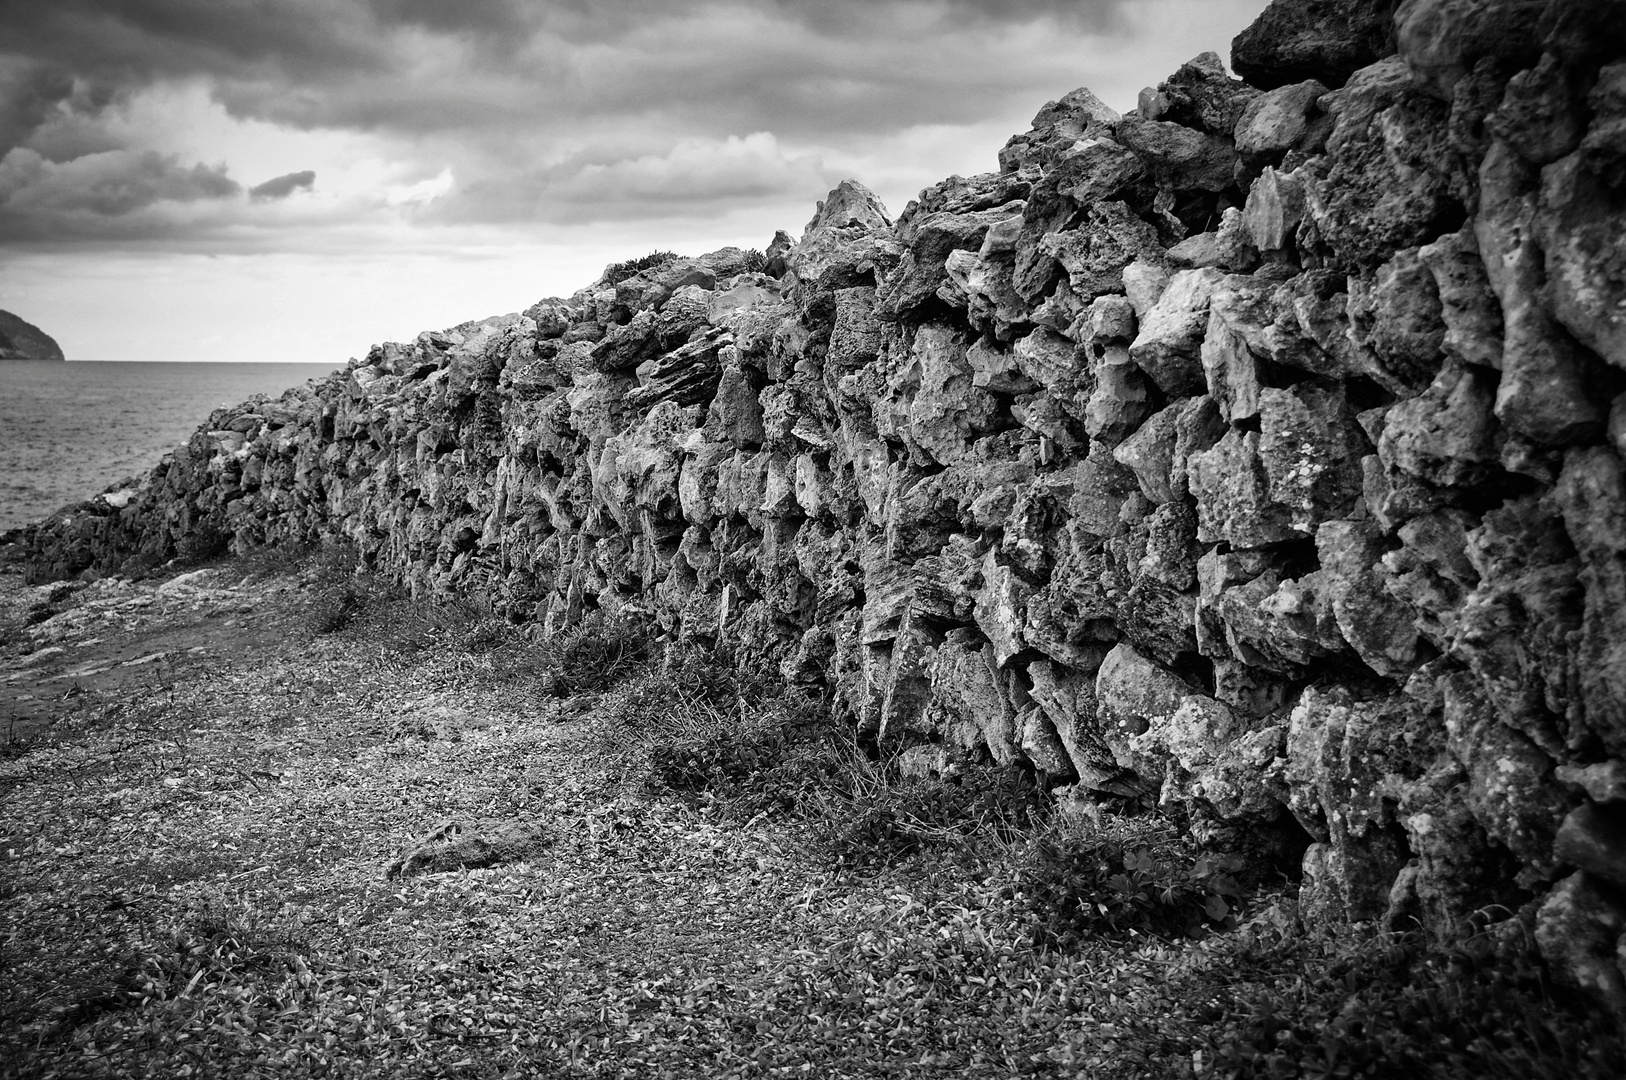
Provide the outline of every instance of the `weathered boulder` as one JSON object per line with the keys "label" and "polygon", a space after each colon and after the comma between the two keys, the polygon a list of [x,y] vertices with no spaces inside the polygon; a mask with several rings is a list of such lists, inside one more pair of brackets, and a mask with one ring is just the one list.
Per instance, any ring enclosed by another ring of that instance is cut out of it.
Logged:
{"label": "weathered boulder", "polygon": [[1340,86],[1352,73],[1393,52],[1393,15],[1397,0],[1273,0],[1255,22],[1232,41],[1232,65],[1236,73],[1254,85],[1268,89],[1315,78],[1331,86]]}

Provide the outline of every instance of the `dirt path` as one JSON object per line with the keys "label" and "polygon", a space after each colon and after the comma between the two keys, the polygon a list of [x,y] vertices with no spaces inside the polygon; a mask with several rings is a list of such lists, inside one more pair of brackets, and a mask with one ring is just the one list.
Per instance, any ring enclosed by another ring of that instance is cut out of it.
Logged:
{"label": "dirt path", "polygon": [[[835,949],[890,921],[924,918],[928,904],[885,876],[851,880],[809,849],[805,829],[763,817],[745,822],[703,802],[649,794],[641,784],[645,748],[607,741],[590,707],[537,693],[535,682],[421,624],[407,653],[388,643],[400,630],[317,636],[297,577],[251,581],[229,565],[155,583],[100,583],[78,592],[10,589],[5,599],[15,740],[0,769],[6,809],[0,831],[8,1015],[17,1019],[6,1058],[17,1075],[294,1075],[377,1076],[806,1075],[817,1046],[833,1061],[930,1060],[932,1048],[894,1034],[899,1016],[853,1026],[814,1017],[816,998],[837,993],[854,1018],[868,1006]],[[523,825],[540,837],[526,858],[508,865],[386,879],[385,868],[418,838],[444,821]],[[920,968],[893,973],[896,987],[926,988],[930,975]],[[947,1056],[959,1067],[1008,1049],[997,1046]],[[820,1075],[883,1075],[859,1063]],[[1016,1025],[1008,1050],[1033,1041]]]}
{"label": "dirt path", "polygon": [[295,578],[272,583],[247,581],[237,569],[200,569],[143,585],[111,577],[88,585],[76,582],[29,588],[14,574],[0,574],[0,739],[28,741],[43,737],[60,718],[81,710],[80,698],[88,694],[107,701],[132,700],[226,658],[271,658],[298,648],[305,602]]}

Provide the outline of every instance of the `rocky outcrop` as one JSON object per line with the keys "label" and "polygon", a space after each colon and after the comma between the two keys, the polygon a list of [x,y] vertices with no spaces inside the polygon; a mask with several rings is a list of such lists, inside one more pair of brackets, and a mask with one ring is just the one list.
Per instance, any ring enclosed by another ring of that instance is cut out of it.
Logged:
{"label": "rocky outcrop", "polygon": [[0,360],[34,360],[62,361],[66,358],[55,340],[38,328],[9,312],[0,310]]}
{"label": "rocky outcrop", "polygon": [[221,412],[135,490],[62,512],[23,538],[38,577],[70,575],[214,541],[244,547],[340,536],[423,593],[481,592],[509,616],[554,632],[593,608],[641,611],[674,640],[699,641],[828,692],[836,718],[882,740],[1023,762],[1075,797],[1163,802],[1215,844],[1265,846],[1302,862],[1301,911],[1312,920],[1417,920],[1441,934],[1518,914],[1562,973],[1617,1005],[1625,1004],[1626,520],[1626,188],[1626,38],[1613,23],[1620,5],[1582,0],[1277,2],[1237,44],[1240,82],[1211,53],[1190,62],[1122,117],[1082,90],[1050,104],[999,153],[1001,171],[931,186],[895,220],[856,182],[830,193],[797,243],[763,263],[733,249],[607,276],[573,296],[375,350],[323,383]]}

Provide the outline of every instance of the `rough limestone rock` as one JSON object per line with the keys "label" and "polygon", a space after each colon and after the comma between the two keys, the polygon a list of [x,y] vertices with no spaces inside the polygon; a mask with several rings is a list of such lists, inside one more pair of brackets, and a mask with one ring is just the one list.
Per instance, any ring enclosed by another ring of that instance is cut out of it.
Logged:
{"label": "rough limestone rock", "polygon": [[1257,86],[1268,89],[1315,78],[1331,86],[1340,86],[1353,72],[1393,52],[1393,15],[1397,0],[1275,0],[1252,25],[1236,37],[1232,44],[1232,65],[1237,74]]}
{"label": "rough limestone rock", "polygon": [[572,296],[376,348],[327,380],[217,412],[149,474],[8,536],[33,581],[114,573],[231,549],[341,540],[420,596],[474,595],[543,636],[567,631],[594,608],[646,619],[673,647],[697,643],[826,694],[832,723],[848,724],[939,770],[968,755],[1026,767],[1073,798],[1167,804],[1207,843],[1303,854],[1299,912],[1309,922],[1377,921],[1451,936],[1488,912],[1521,912],[1559,976],[1626,1010],[1621,810],[1626,789],[1626,5],[1592,0],[1278,0],[1235,42],[1234,79],[1214,53],[1193,58],[1121,116],[1083,89],[1051,101],[999,154],[999,170],[931,185],[896,219],[857,181],[832,190],[798,239],[780,233],[761,257],[731,248],[601,278]]}

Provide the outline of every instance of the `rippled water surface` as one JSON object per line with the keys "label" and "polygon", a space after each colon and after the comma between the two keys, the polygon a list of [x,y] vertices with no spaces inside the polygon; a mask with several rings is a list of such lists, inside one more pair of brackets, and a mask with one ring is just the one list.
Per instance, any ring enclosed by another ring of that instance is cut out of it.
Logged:
{"label": "rippled water surface", "polygon": [[285,363],[151,363],[0,361],[0,530],[18,526],[69,503],[91,496],[123,478],[148,472],[172,446],[185,440],[217,406],[238,403],[257,393],[276,394],[334,370],[330,365]]}

